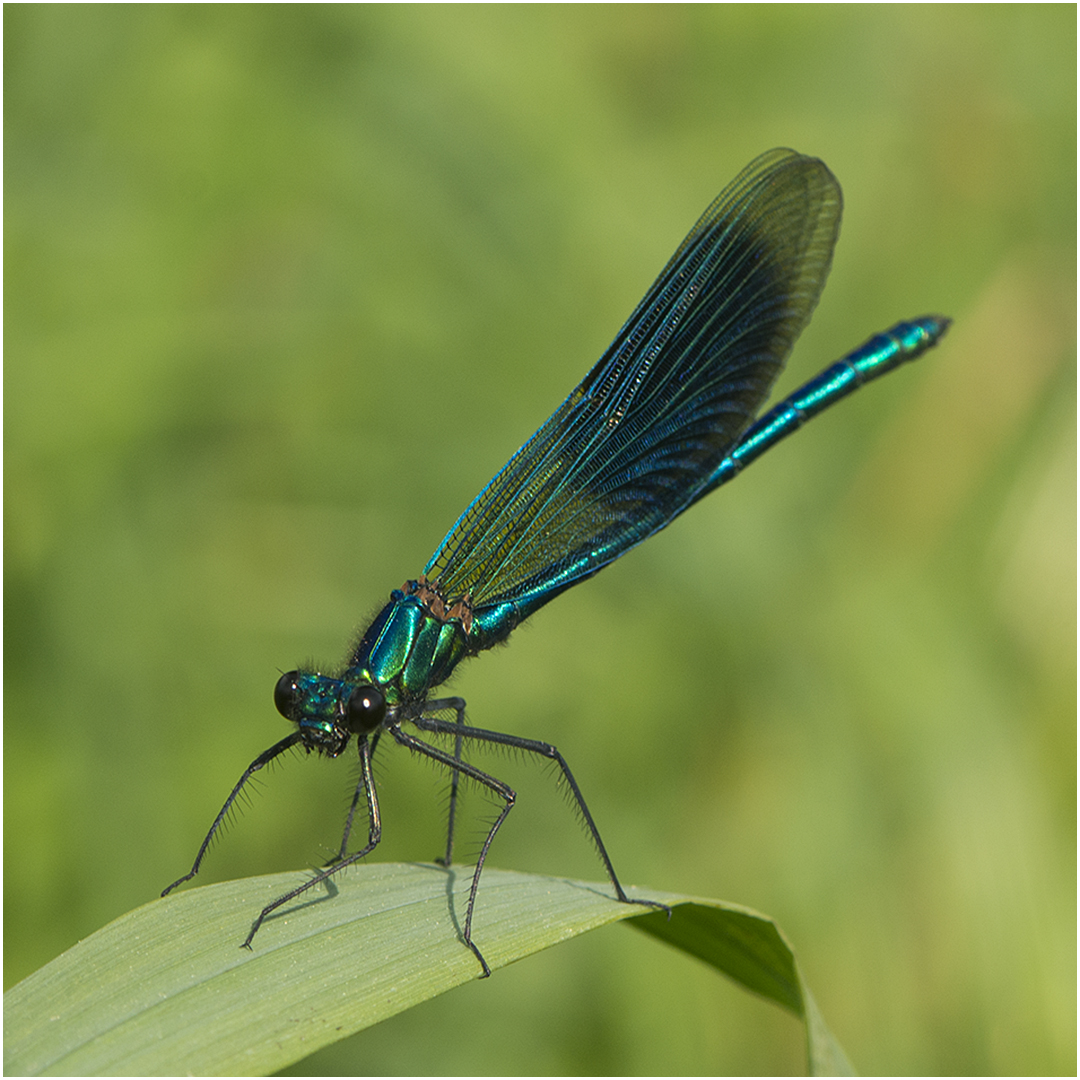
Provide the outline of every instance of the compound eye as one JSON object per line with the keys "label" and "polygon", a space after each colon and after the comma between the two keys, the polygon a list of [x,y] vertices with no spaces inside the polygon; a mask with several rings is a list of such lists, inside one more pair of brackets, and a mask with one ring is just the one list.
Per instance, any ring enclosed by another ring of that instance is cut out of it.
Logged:
{"label": "compound eye", "polygon": [[350,695],[345,706],[345,721],[350,730],[357,734],[367,734],[375,730],[385,717],[387,708],[385,696],[373,686],[364,685],[357,687]]}
{"label": "compound eye", "polygon": [[297,683],[300,674],[297,670],[281,675],[274,688],[274,703],[278,712],[287,719],[294,719],[296,708],[299,703],[300,693]]}

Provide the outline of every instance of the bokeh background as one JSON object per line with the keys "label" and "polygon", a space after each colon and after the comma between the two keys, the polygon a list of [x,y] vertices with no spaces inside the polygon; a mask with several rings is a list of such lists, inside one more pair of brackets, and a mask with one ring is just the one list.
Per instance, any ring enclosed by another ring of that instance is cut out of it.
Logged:
{"label": "bokeh background", "polygon": [[[5,7],[5,986],[158,891],[182,872],[242,767],[286,732],[270,701],[276,675],[307,659],[333,665],[391,588],[418,572],[459,511],[590,367],[705,205],[757,152],[782,144],[823,157],[845,187],[845,220],[829,286],[778,388],[782,392],[901,317],[943,311],[957,321],[938,350],[839,406],[602,576],[557,599],[501,650],[468,664],[453,684],[477,724],[554,741],[572,762],[624,881],[741,902],[773,915],[791,938],[826,1017],[858,1068],[869,1073],[1075,1073],[1075,460],[1076,12],[1074,7],[66,7]],[[326,1050],[295,1069],[319,1073],[785,1073],[804,1069],[801,1028],[792,1018],[631,929],[615,926],[507,969]],[[335,848],[356,765],[299,758],[276,769],[205,863],[204,881],[309,866]],[[486,763],[519,787],[522,797],[491,858],[501,866],[600,880],[603,872],[545,769],[501,757]],[[441,780],[398,751],[382,759],[383,859],[430,860],[440,849]],[[473,838],[489,808],[474,797]]]}

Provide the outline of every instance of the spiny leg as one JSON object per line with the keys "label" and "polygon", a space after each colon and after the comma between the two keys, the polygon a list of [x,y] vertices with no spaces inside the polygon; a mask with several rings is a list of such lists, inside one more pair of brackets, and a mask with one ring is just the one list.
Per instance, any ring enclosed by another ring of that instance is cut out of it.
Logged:
{"label": "spiny leg", "polygon": [[[469,738],[526,751],[556,762],[567,782],[620,902],[657,908],[666,912],[670,918],[670,908],[658,902],[628,897],[620,883],[595,823],[577,783],[566,761],[554,745],[517,736],[460,725],[453,725],[432,718],[422,717],[412,721],[420,730],[437,734],[455,734],[460,738]],[[481,853],[485,856],[494,835],[494,829],[489,835]],[[496,829],[502,822],[505,812],[496,825]]]}
{"label": "spiny leg", "polygon": [[[452,862],[453,847],[460,774],[458,768],[452,768],[451,773],[451,784],[448,814],[447,842],[444,857],[435,861],[448,868]],[[453,709],[456,714],[456,726],[464,727],[464,713],[467,702],[458,697],[434,700],[425,704],[424,711],[437,711],[445,709]],[[455,760],[460,762],[462,758],[463,740],[459,732],[455,737],[454,756]]]}
{"label": "spiny leg", "polygon": [[302,737],[299,732],[295,732],[258,756],[246,769],[230,794],[203,841],[190,871],[164,889],[161,895],[165,896],[179,885],[189,880],[195,876],[213,838],[245,785],[252,775],[281,754],[301,741]]}
{"label": "spiny leg", "polygon": [[[328,861],[325,866],[335,866],[346,858],[348,843],[353,825],[355,812],[362,793],[368,791],[368,786],[362,770],[356,786],[345,824],[341,843],[337,857]],[[370,756],[373,758],[381,731],[377,729],[371,739]]]}
{"label": "spiny leg", "polygon": [[[451,755],[407,734],[394,726],[389,731],[398,743],[467,776],[488,787],[502,798],[505,804],[489,831],[479,854],[470,889],[463,932],[463,940],[481,964],[483,970],[482,977],[489,977],[492,971],[472,938],[471,929],[477,891],[482,870],[493,839],[516,802],[516,794],[510,786],[458,757]],[[424,720],[424,730],[429,730],[428,724],[442,724],[438,731],[443,734],[454,734],[460,732],[463,737],[470,730],[461,725],[429,720]],[[419,721],[412,721],[419,726]]]}
{"label": "spiny leg", "polygon": [[371,770],[371,748],[366,737],[357,737],[361,767],[361,785],[366,793],[369,817],[369,842],[362,850],[347,857],[323,870],[299,886],[279,897],[262,909],[241,947],[250,948],[252,940],[266,918],[270,913],[324,881],[336,873],[366,856],[377,846],[381,838],[381,818]]}

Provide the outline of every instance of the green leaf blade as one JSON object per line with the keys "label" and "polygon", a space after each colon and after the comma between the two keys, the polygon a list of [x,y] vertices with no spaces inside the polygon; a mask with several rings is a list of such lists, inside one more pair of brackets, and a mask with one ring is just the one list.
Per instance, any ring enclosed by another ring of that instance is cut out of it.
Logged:
{"label": "green leaf blade", "polygon": [[668,920],[659,912],[634,918],[631,925],[706,962],[752,992],[771,1000],[800,1017],[806,1024],[809,1071],[811,1075],[856,1075],[840,1045],[827,1026],[802,976],[793,952],[782,932],[771,919],[747,908],[715,901],[687,899],[677,907],[677,915]]}
{"label": "green leaf blade", "polygon": [[[371,864],[338,879],[329,892],[293,905],[265,922],[250,951],[238,948],[259,909],[300,880],[294,872],[200,887],[156,901],[119,918],[8,991],[5,997],[5,1072],[9,1075],[89,1075],[264,1074],[284,1067],[325,1046],[480,975],[480,967],[460,936],[472,871],[419,865]],[[607,886],[493,870],[484,873],[473,935],[493,970],[580,933],[626,918],[802,1015],[803,988],[792,953],[771,921],[743,908],[664,894],[647,895],[673,907],[673,918],[614,901]],[[812,1064],[815,1060],[813,1025],[809,1026]]]}
{"label": "green leaf blade", "polygon": [[752,991],[770,999],[802,1018],[804,1009],[800,983],[792,953],[772,921],[749,910],[740,910],[731,905],[718,908],[705,904],[687,902],[679,908],[679,918],[668,920],[660,912],[639,918],[632,925],[702,959]]}

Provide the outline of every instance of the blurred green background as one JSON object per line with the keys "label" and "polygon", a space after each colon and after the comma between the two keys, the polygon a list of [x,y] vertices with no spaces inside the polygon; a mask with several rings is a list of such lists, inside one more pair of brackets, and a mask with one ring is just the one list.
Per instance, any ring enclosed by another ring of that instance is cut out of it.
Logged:
{"label": "blurred green background", "polygon": [[[957,320],[941,348],[832,411],[602,576],[557,599],[501,650],[467,665],[454,682],[476,724],[554,741],[573,765],[624,881],[741,902],[773,915],[789,934],[826,1017],[858,1068],[867,1073],[1075,1073],[1075,61],[1076,9],[1066,7],[608,8],[6,6],[5,11],[5,986],[158,891],[185,868],[243,766],[287,732],[270,699],[278,673],[310,658],[333,665],[391,589],[418,572],[458,513],[593,363],[708,201],[757,153],[780,144],[823,157],[845,187],[845,219],[829,287],[778,388],[782,393],[896,319],[940,311]],[[514,966],[317,1054],[295,1070],[322,1073],[778,1073],[803,1071],[802,1031],[793,1019],[635,931],[616,926]],[[290,759],[272,773],[206,862],[201,882],[311,865],[334,849],[357,769],[349,760]],[[495,865],[600,880],[603,871],[545,769],[499,756],[485,763],[520,788],[521,799],[492,856]],[[398,751],[382,755],[383,859],[430,860],[440,849],[443,781]],[[476,795],[466,850],[491,809]]]}

